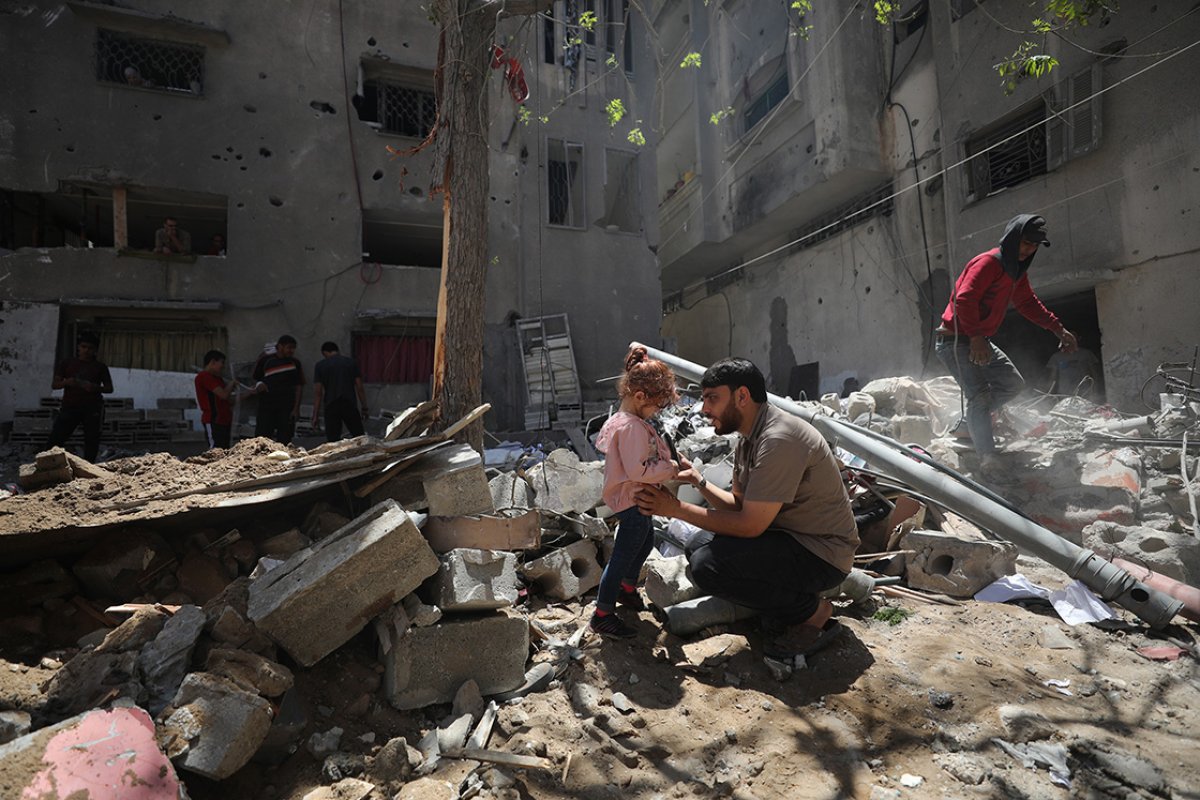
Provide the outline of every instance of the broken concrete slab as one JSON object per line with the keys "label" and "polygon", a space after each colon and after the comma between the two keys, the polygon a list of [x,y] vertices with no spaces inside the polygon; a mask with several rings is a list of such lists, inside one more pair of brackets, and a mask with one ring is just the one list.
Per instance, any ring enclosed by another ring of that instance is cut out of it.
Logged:
{"label": "broken concrete slab", "polygon": [[154,534],[132,531],[122,531],[107,536],[74,564],[71,570],[84,586],[90,596],[107,598],[124,601],[143,593],[140,582],[145,576],[165,567],[174,557],[174,552],[163,538]]}
{"label": "broken concrete slab", "polygon": [[1140,455],[1129,447],[1097,453],[1080,454],[1079,458],[1081,467],[1080,483],[1086,486],[1119,488],[1129,492],[1130,502],[1140,494],[1142,486],[1141,474],[1142,464]]}
{"label": "broken concrete slab", "polygon": [[421,531],[435,552],[442,553],[458,548],[473,548],[493,550],[535,550],[541,546],[540,514],[536,511],[528,511],[517,516],[495,516],[489,515],[444,517],[430,516]]}
{"label": "broken concrete slab", "polygon": [[525,479],[515,472],[505,472],[489,480],[489,490],[492,496],[494,507],[497,513],[528,511],[532,506],[533,492]]}
{"label": "broken concrete slab", "polygon": [[423,603],[415,593],[404,597],[401,603],[406,614],[412,625],[419,627],[426,627],[436,624],[441,620],[442,614],[441,609],[434,605]]}
{"label": "broken concrete slab", "polygon": [[514,553],[491,550],[460,548],[445,553],[441,558],[441,566],[436,574],[425,583],[422,593],[444,612],[460,612],[490,610],[512,606],[519,597],[516,557]]}
{"label": "broken concrete slab", "polygon": [[602,461],[582,462],[574,452],[563,447],[551,452],[544,462],[533,467],[528,471],[528,481],[534,492],[534,505],[538,508],[561,513],[581,513],[589,511],[603,503],[604,467]]}
{"label": "broken concrete slab", "polygon": [[370,498],[373,504],[391,498],[409,510],[428,510],[428,514],[436,516],[455,516],[489,514],[495,511],[480,454],[467,444],[456,444],[438,449],[425,455],[372,492]]}
{"label": "broken concrete slab", "polygon": [[1134,525],[1136,518],[1127,490],[1123,488],[1079,486],[1067,489],[1038,493],[1021,509],[1034,521],[1077,545],[1082,543],[1081,531],[1089,525],[1098,521],[1106,521],[1121,525]]}
{"label": "broken concrete slab", "polygon": [[173,699],[190,667],[193,650],[206,622],[205,614],[198,606],[186,605],[179,609],[167,620],[158,636],[140,652],[138,664],[146,694],[146,706],[150,713],[156,715]]}
{"label": "broken concrete slab", "polygon": [[298,742],[309,724],[308,704],[298,688],[294,687],[285,692],[279,703],[278,711],[264,740],[253,757],[254,762],[270,764],[278,764],[290,757],[299,747]]}
{"label": "broken concrete slab", "polygon": [[685,555],[653,558],[647,559],[647,575],[644,587],[646,596],[656,608],[665,609],[673,605],[701,596],[703,592],[690,579],[688,559]]}
{"label": "broken concrete slab", "polygon": [[1121,525],[1106,521],[1097,521],[1083,530],[1083,545],[1105,557],[1117,557],[1143,566],[1157,573],[1193,586],[1200,586],[1200,541],[1191,535],[1153,529],[1147,527]]}
{"label": "broken concrete slab", "polygon": [[124,800],[177,800],[185,795],[172,765],[156,744],[154,723],[142,708],[124,707],[107,710],[92,710],[58,724],[23,736],[0,747],[0,772],[4,777],[5,797],[18,798],[120,798]]}
{"label": "broken concrete slab", "polygon": [[74,475],[69,465],[53,469],[39,469],[36,464],[24,464],[19,467],[18,474],[18,483],[25,491],[34,491],[45,487],[67,482],[73,479]]}
{"label": "broken concrete slab", "polygon": [[971,541],[936,532],[913,530],[901,539],[901,548],[915,551],[906,559],[906,580],[910,587],[946,594],[955,597],[971,597],[998,578],[1015,573],[1018,550],[1015,545],[1005,542]]}
{"label": "broken concrete slab", "polygon": [[296,527],[285,532],[269,538],[262,542],[261,549],[264,556],[282,559],[286,559],[301,550],[308,547],[312,544],[312,540],[306,536]]}
{"label": "broken concrete slab", "polygon": [[205,668],[208,672],[228,679],[243,689],[268,697],[276,697],[283,694],[292,687],[294,680],[292,672],[282,665],[257,654],[238,649],[226,648],[217,648],[210,651],[205,663]]}
{"label": "broken concrete slab", "polygon": [[400,710],[420,708],[434,703],[451,702],[464,681],[474,680],[484,695],[512,690],[523,683],[529,644],[528,622],[521,617],[498,612],[479,616],[447,618],[436,626],[411,629],[385,657],[385,692],[390,703]]}
{"label": "broken concrete slab", "polygon": [[598,586],[603,569],[598,562],[595,543],[589,540],[580,540],[523,566],[520,571],[527,581],[531,583],[539,593],[557,599],[569,599],[577,597]]}
{"label": "broken concrete slab", "polygon": [[347,641],[377,615],[414,590],[440,567],[437,558],[403,509],[391,500],[381,503],[336,532],[250,583],[248,617],[256,626],[284,648],[298,662],[309,667]]}
{"label": "broken concrete slab", "polygon": [[908,415],[894,416],[892,420],[894,437],[897,441],[907,444],[915,444],[928,448],[934,437],[932,421],[928,416]]}
{"label": "broken concrete slab", "polygon": [[166,750],[180,767],[212,779],[221,780],[234,773],[248,762],[265,738],[271,726],[272,710],[270,703],[255,693],[244,691],[228,679],[206,673],[191,673],[185,678],[173,703],[174,710],[162,724],[160,738],[166,745]]}

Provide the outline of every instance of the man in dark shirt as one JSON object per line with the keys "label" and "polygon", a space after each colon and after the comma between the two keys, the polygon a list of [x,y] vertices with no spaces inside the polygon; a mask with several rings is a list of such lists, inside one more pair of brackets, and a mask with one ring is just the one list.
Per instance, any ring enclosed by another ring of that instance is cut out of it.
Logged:
{"label": "man in dark shirt", "polygon": [[255,368],[253,376],[256,382],[255,391],[259,397],[255,435],[272,438],[284,445],[290,443],[294,435],[305,378],[300,363],[294,356],[297,342],[291,335],[283,335],[277,341],[274,353],[261,358]]}
{"label": "man in dark shirt", "polygon": [[360,372],[355,361],[351,358],[340,354],[337,344],[329,340],[321,345],[322,360],[314,368],[314,397],[312,423],[316,427],[323,398],[325,403],[325,425],[327,442],[334,442],[341,438],[343,422],[351,436],[361,436],[364,432],[363,420],[369,412]]}
{"label": "man in dark shirt", "polygon": [[112,378],[106,365],[97,359],[99,339],[95,334],[85,332],[79,335],[77,342],[77,357],[61,361],[53,376],[52,389],[63,389],[61,408],[54,424],[47,444],[47,448],[64,445],[81,423],[84,431],[84,459],[94,462],[98,457],[103,411],[103,394],[113,393]]}
{"label": "man in dark shirt", "polygon": [[204,355],[204,369],[198,373],[195,379],[195,391],[201,414],[201,422],[205,431],[209,448],[218,447],[228,449],[231,443],[232,409],[229,399],[236,384],[235,380],[226,381],[223,376],[226,360],[225,354],[217,350],[211,350]]}

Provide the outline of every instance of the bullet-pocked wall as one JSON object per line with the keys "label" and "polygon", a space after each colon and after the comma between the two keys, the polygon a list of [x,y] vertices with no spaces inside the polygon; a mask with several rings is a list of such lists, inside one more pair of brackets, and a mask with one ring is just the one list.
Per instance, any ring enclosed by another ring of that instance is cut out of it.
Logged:
{"label": "bullet-pocked wall", "polygon": [[[199,306],[226,334],[230,358],[246,362],[283,332],[300,339],[299,356],[310,370],[322,340],[377,346],[429,337],[436,306],[442,213],[440,199],[431,199],[428,155],[395,155],[420,143],[434,120],[433,75],[437,50],[436,30],[422,9],[410,4],[328,2],[300,14],[233,2],[193,3],[149,0],[121,5],[33,2],[6,11],[0,21],[0,60],[6,76],[0,96],[0,182],[4,203],[3,298],[92,310],[100,300],[104,318],[121,317],[121,303],[165,321],[191,319]],[[545,193],[536,143],[555,124],[564,140],[596,136],[589,155],[602,156],[607,126],[595,100],[584,118],[524,126],[497,70],[491,89],[492,191],[485,398],[495,405],[489,426],[520,429],[523,395],[511,319],[562,311],[572,314],[582,381],[591,387],[619,356],[611,338],[655,337],[659,286],[648,231],[627,243],[609,232],[603,214],[592,215],[574,242],[547,241],[537,198]],[[393,371],[368,384],[371,405],[395,407],[427,395],[427,380]],[[499,35],[520,60],[536,97],[541,90],[539,39],[527,34],[538,26],[504,22]],[[193,257],[152,257],[154,232],[168,214],[192,234]],[[128,243],[113,242],[114,191],[126,193]],[[590,211],[604,207],[603,165],[588,165]],[[614,288],[629,289],[632,299],[599,304]],[[50,390],[48,376],[29,392],[33,401]],[[653,174],[653,155],[638,152],[639,167]]]}
{"label": "bullet-pocked wall", "polygon": [[[1005,96],[992,66],[1018,47],[1022,38],[1004,28],[1021,28],[1031,14],[1027,4],[1013,1],[954,9],[941,2],[929,4],[940,46],[936,50],[946,163],[958,165],[946,177],[947,224],[952,268],[955,273],[973,256],[995,245],[1008,219],[1021,212],[1044,214],[1053,246],[1041,249],[1030,271],[1031,283],[1048,305],[1094,291],[1099,329],[1089,331],[1085,345],[1100,352],[1109,402],[1130,410],[1141,408],[1139,390],[1159,362],[1189,360],[1200,337],[1200,317],[1181,309],[1176,298],[1200,296],[1200,273],[1193,268],[1200,248],[1200,155],[1194,145],[1200,132],[1200,86],[1190,77],[1200,73],[1200,15],[1187,0],[1122,5],[1117,13],[1047,42],[1059,65],[1046,80],[1020,80],[1013,95]],[[965,161],[989,147],[990,155]],[[1053,348],[1053,336],[1036,332]]]}

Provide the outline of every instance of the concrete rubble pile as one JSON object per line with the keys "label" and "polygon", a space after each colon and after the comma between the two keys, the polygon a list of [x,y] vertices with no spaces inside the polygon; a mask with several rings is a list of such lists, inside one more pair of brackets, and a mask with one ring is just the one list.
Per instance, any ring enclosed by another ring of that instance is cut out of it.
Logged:
{"label": "concrete rubble pile", "polygon": [[[0,762],[28,764],[22,786],[36,787],[70,764],[27,756],[50,751],[56,739],[112,721],[124,747],[163,767],[157,779],[166,789],[146,797],[186,796],[176,770],[214,780],[228,780],[252,761],[273,765],[297,755],[318,760],[325,785],[307,797],[440,796],[446,783],[472,795],[518,797],[505,770],[549,768],[540,754],[488,749],[498,705],[544,690],[576,659],[587,624],[586,608],[612,546],[611,512],[602,504],[603,465],[563,448],[489,472],[477,450],[422,434],[431,411],[418,407],[396,418],[381,447],[408,442],[417,454],[398,466],[399,449],[312,504],[298,525],[281,519],[240,529],[118,530],[97,541],[76,558],[38,558],[3,576],[4,598],[21,609],[3,620],[0,637],[36,637],[57,648],[40,702],[28,718],[1,719]],[[1073,397],[1022,406],[1013,412],[1006,495],[1062,535],[1194,586],[1200,581],[1200,554],[1180,469],[1195,475],[1195,458],[1175,451],[1124,445],[1102,432],[1112,413]],[[872,575],[856,572],[831,595],[862,602],[875,591],[966,598],[1016,569],[1017,550],[949,512],[872,481],[860,459],[847,458],[850,489]],[[827,396],[813,406],[919,445],[956,469],[972,470],[974,453],[946,436],[956,405],[952,383],[895,378],[873,382],[846,399]],[[688,573],[685,530],[657,521],[657,545],[644,571],[646,595],[674,635],[712,634],[754,612],[702,594]],[[378,658],[377,671],[366,674],[346,714],[363,716],[385,703],[401,712],[425,715],[420,737],[348,742],[342,729],[312,713],[305,680],[365,646]],[[664,413],[663,427],[710,482],[727,488],[732,483],[732,439],[716,435],[694,405],[684,402]],[[87,480],[89,464],[54,450],[39,455],[28,474]],[[680,498],[700,503],[698,492],[682,485]]]}

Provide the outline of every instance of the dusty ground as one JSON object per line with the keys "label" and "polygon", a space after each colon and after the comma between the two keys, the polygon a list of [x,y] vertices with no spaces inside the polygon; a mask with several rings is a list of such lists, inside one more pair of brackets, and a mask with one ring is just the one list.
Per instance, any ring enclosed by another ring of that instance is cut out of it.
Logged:
{"label": "dusty ground", "polygon": [[[913,614],[896,626],[871,618],[877,606],[871,602],[838,610],[848,634],[785,683],[775,682],[752,649],[758,638],[752,621],[695,646],[664,632],[649,611],[640,615],[639,638],[628,644],[585,638],[583,653],[549,690],[503,708],[492,748],[547,756],[555,764],[553,772],[513,771],[522,798],[658,798],[662,797],[869,798],[875,786],[899,791],[898,797],[1175,797],[1200,797],[1200,764],[1195,758],[1200,710],[1200,678],[1195,661],[1150,662],[1133,650],[1151,642],[1141,625],[1067,627],[1050,609],[967,602],[962,608],[901,602]],[[371,639],[366,633],[297,679],[309,701],[309,733],[343,727],[342,750],[368,755],[394,735],[412,742],[450,713],[447,705],[401,714],[382,701]],[[322,783],[319,763],[301,749],[276,767],[253,763],[221,784],[183,775],[195,800],[237,797],[296,798]],[[1014,703],[1045,716],[1052,739],[1071,749],[1072,789],[1056,788],[1044,767],[1028,770],[994,744],[993,737],[1014,739],[1002,726],[996,708]],[[0,664],[0,706],[18,708],[37,701],[37,684],[51,673],[35,665]],[[571,631],[579,606],[540,610],[535,617]],[[1048,586],[1063,582],[1055,571],[1022,562],[1022,571]],[[1071,649],[1046,648],[1047,627],[1066,633]],[[636,710],[623,715],[609,703],[616,690],[627,696]],[[1043,683],[1049,679],[1068,680],[1069,698]],[[693,668],[697,650],[715,655],[706,668]],[[594,686],[599,704],[594,707],[578,684]],[[900,786],[905,773],[923,779],[915,789]],[[1172,631],[1188,639],[1197,631],[1192,627]],[[374,733],[371,745],[359,738]]]}

